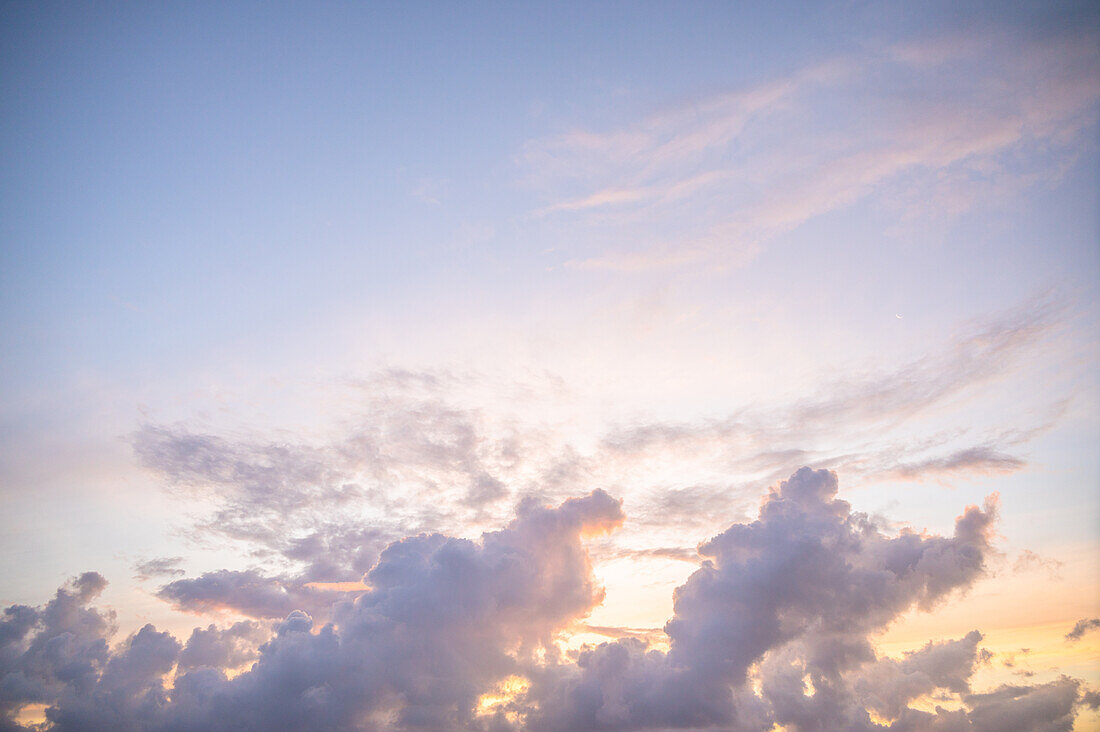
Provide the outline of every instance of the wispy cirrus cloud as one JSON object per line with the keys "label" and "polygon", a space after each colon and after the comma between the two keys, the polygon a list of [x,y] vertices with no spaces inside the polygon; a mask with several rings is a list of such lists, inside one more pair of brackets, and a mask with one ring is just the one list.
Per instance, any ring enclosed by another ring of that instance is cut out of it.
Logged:
{"label": "wispy cirrus cloud", "polygon": [[964,449],[942,456],[928,458],[899,466],[888,474],[894,477],[906,480],[934,479],[940,475],[951,475],[968,474],[991,475],[1016,472],[1027,464],[1020,458],[1001,452],[990,446],[983,445]]}
{"label": "wispy cirrus cloud", "polygon": [[1024,549],[1017,557],[1012,566],[1012,572],[1019,573],[1040,570],[1045,570],[1049,578],[1053,580],[1061,579],[1061,572],[1064,562],[1050,557],[1043,556],[1033,551]]}
{"label": "wispy cirrus cloud", "polygon": [[183,561],[181,556],[161,557],[140,561],[134,565],[135,579],[147,580],[156,577],[184,575],[185,571],[178,565]]}
{"label": "wispy cirrus cloud", "polygon": [[743,91],[701,98],[602,133],[581,129],[528,142],[519,158],[526,176],[547,200],[534,214],[557,217],[582,244],[570,250],[569,267],[631,271],[678,268],[694,264],[736,266],[753,258],[765,242],[814,218],[872,197],[881,206],[926,216],[953,215],[975,205],[1006,198],[1028,186],[1059,176],[1089,141],[1085,133],[1096,123],[1100,88],[1100,52],[1086,27],[1051,35],[989,34],[979,39],[934,38],[840,58]]}
{"label": "wispy cirrus cloud", "polygon": [[[785,402],[742,405],[720,418],[686,421],[641,418],[607,426],[588,443],[577,442],[574,435],[492,414],[461,397],[465,377],[407,370],[386,370],[352,386],[363,405],[324,440],[295,442],[258,435],[234,436],[195,432],[183,426],[147,425],[133,437],[137,457],[193,512],[186,533],[199,541],[241,541],[258,563],[236,573],[175,579],[165,597],[181,608],[226,607],[257,617],[280,615],[285,607],[277,602],[263,616],[250,598],[267,591],[271,599],[318,594],[314,583],[357,583],[387,543],[400,536],[450,525],[479,530],[525,495],[560,501],[581,486],[624,487],[632,522],[598,556],[646,560],[694,558],[675,532],[716,530],[715,517],[747,515],[759,499],[755,486],[778,479],[797,463],[843,471],[855,482],[930,481],[941,483],[1019,471],[1027,467],[1026,444],[1056,422],[1060,410],[1038,420],[1028,413],[1017,430],[1000,423],[994,430],[943,430],[944,419],[983,387],[1005,377],[1058,330],[1062,311],[1056,303],[1042,298],[997,316],[968,324],[940,348],[892,369],[857,371],[821,386],[816,394]],[[656,542],[674,553],[655,554],[652,535],[641,541],[637,531],[664,532]]]}
{"label": "wispy cirrus cloud", "polygon": [[[509,435],[488,431],[478,411],[440,399],[436,375],[385,371],[363,388],[361,413],[339,435],[327,441],[273,439],[251,434],[228,436],[198,432],[181,425],[143,425],[132,437],[133,450],[143,466],[161,477],[167,487],[183,499],[215,506],[214,512],[197,523],[200,532],[267,544],[297,560],[313,562],[322,549],[331,561],[348,556],[337,533],[355,533],[352,528],[332,526],[331,510],[352,505],[386,513],[391,518],[376,529],[405,531],[434,512],[450,510],[473,512],[506,496],[508,490],[498,477],[511,460]],[[425,510],[419,497],[428,493],[436,497]],[[310,527],[324,532],[325,539],[301,531]],[[354,535],[358,546],[368,543],[361,534]]]}
{"label": "wispy cirrus cloud", "polygon": [[[812,460],[834,467],[842,465],[854,471],[914,479],[923,476],[1012,471],[1024,466],[1022,459],[1004,451],[1034,437],[1033,430],[999,432],[991,442],[959,448],[945,454],[915,458],[919,454],[937,446],[937,440],[897,446],[882,442],[881,435],[929,412],[946,407],[956,397],[1011,372],[1015,364],[1058,328],[1060,308],[1051,301],[1039,300],[992,319],[972,323],[942,349],[882,373],[855,374],[824,387],[821,394],[784,405],[746,407],[725,418],[701,422],[650,422],[633,424],[609,431],[601,446],[611,454],[636,456],[668,450],[695,452],[717,450],[752,471],[779,469],[792,462]],[[830,454],[823,440],[828,434],[847,433],[849,445],[865,442],[869,429],[880,436],[872,452],[848,450]]]}

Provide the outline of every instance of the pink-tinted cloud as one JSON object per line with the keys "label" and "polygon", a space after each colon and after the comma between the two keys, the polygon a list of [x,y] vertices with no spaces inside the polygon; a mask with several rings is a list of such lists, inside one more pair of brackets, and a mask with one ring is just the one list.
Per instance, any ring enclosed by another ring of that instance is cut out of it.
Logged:
{"label": "pink-tinted cloud", "polygon": [[[263,728],[541,730],[688,728],[766,730],[778,723],[795,730],[884,729],[882,718],[892,730],[1003,729],[1007,720],[1026,720],[1025,728],[1067,729],[1084,703],[1080,681],[1069,678],[1038,686],[1005,686],[977,694],[970,686],[975,669],[988,661],[978,630],[958,639],[932,642],[898,659],[877,656],[869,638],[911,607],[930,610],[981,576],[990,552],[997,504],[966,508],[949,537],[908,532],[889,536],[839,498],[836,475],[804,468],[772,490],[754,521],[734,524],[698,549],[706,560],[674,594],[674,614],[665,627],[669,651],[648,648],[655,631],[587,627],[617,640],[564,655],[552,641],[557,632],[575,626],[601,599],[582,537],[615,529],[624,519],[619,503],[600,490],[550,509],[528,500],[509,525],[473,541],[431,534],[408,537],[387,547],[366,577],[370,589],[331,605],[332,621],[319,628],[309,613],[294,608],[271,631],[255,621],[195,629],[186,645],[148,625],[111,649],[112,617],[90,606],[106,582],[94,572],[81,575],[42,608],[10,606],[0,623],[0,709],[9,728],[25,704],[45,704],[49,729],[259,729]],[[945,695],[958,703],[957,711],[924,712],[909,704],[930,694]],[[513,694],[485,711],[478,699],[518,676]],[[225,672],[251,662],[250,669],[230,679]]]}

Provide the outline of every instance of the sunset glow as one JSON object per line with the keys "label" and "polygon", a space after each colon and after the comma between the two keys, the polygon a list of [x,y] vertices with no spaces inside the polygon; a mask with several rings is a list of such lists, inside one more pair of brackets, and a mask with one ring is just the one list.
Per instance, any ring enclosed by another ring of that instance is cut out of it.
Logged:
{"label": "sunset glow", "polygon": [[0,730],[790,730],[1100,730],[1100,5],[1094,2],[766,3],[45,3],[0,6],[0,419]]}

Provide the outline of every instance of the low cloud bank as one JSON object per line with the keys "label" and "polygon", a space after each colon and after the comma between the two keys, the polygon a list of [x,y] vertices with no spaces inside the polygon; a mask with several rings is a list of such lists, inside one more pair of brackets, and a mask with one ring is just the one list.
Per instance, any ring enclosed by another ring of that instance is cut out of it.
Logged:
{"label": "low cloud bank", "polygon": [[[195,629],[185,644],[149,625],[112,647],[114,615],[91,605],[107,582],[94,572],[67,583],[44,607],[10,606],[0,622],[0,729],[24,729],[17,720],[25,705],[45,704],[48,729],[383,729],[558,730],[704,728],[767,730],[778,724],[792,730],[1067,730],[1090,695],[1076,678],[976,692],[969,685],[975,669],[990,659],[977,629],[959,639],[933,641],[899,659],[877,656],[869,638],[913,606],[929,610],[972,583],[985,571],[997,508],[995,497],[962,512],[950,537],[904,531],[894,536],[838,498],[836,474],[803,468],[771,491],[753,522],[735,524],[699,547],[703,563],[674,594],[674,616],[666,623],[667,653],[631,636],[564,654],[553,641],[602,601],[583,538],[617,528],[624,519],[619,501],[600,490],[550,509],[528,500],[505,528],[472,541],[430,533],[391,542],[364,578],[368,591],[328,604],[322,626],[308,609],[322,597],[281,592],[244,573],[215,573],[167,584],[160,595],[182,606],[215,606],[220,593],[247,597],[258,617],[282,616],[270,625],[256,621]],[[915,701],[937,699],[933,712]]]}

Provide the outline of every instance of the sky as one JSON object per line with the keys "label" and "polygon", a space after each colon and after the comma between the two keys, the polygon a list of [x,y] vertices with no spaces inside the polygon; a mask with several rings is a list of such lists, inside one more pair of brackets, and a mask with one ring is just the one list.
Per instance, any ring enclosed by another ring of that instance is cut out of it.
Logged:
{"label": "sky", "polygon": [[0,8],[0,678],[0,729],[755,730],[1100,730],[1100,10],[1089,2],[849,3],[4,3]]}

